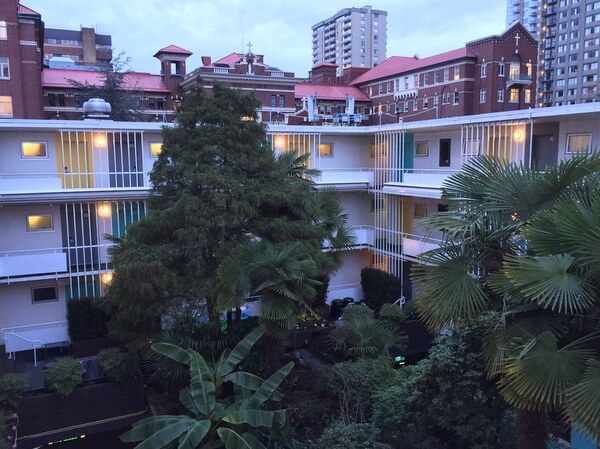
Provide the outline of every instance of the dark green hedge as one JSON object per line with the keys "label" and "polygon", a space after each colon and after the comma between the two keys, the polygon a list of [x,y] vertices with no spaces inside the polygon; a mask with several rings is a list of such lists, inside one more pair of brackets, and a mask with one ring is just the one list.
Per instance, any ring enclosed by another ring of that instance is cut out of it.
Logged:
{"label": "dark green hedge", "polygon": [[97,298],[82,298],[80,299],[73,299],[67,302],[69,332],[71,340],[75,342],[105,337],[107,336],[107,328],[108,316],[105,311],[101,309],[100,305],[101,299]]}
{"label": "dark green hedge", "polygon": [[365,303],[378,310],[384,303],[394,303],[401,295],[401,280],[397,277],[380,270],[371,268],[363,268],[361,271],[361,285],[363,290]]}

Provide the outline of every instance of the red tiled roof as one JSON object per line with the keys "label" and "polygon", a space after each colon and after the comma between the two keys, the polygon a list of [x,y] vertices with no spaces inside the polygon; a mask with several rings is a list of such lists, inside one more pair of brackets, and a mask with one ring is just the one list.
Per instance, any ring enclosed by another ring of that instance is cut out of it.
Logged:
{"label": "red tiled roof", "polygon": [[168,46],[163,48],[156,52],[154,56],[155,58],[158,54],[163,53],[174,53],[179,54],[190,55],[194,54],[192,52],[182,48],[175,45],[170,45]]}
{"label": "red tiled roof", "polygon": [[338,65],[337,64],[329,62],[322,62],[318,64],[312,67],[314,68],[311,69],[314,69],[320,67],[336,67],[337,69]]}
{"label": "red tiled roof", "polygon": [[231,66],[232,68],[236,64],[240,62],[242,55],[234,52],[218,60],[213,62],[211,65],[220,64],[227,64]]}
{"label": "red tiled roof", "polygon": [[377,66],[352,81],[352,85],[360,84],[377,79],[381,79],[430,66],[465,58],[476,58],[477,56],[472,50],[465,48],[458,49],[420,59],[416,59],[412,57],[393,56],[387,59]]}
{"label": "red tiled roof", "polygon": [[39,13],[35,11],[30,8],[19,3],[18,6],[18,13],[21,14],[29,14],[41,16]]}
{"label": "red tiled roof", "polygon": [[344,100],[348,97],[353,97],[358,101],[370,101],[369,97],[356,87],[348,86],[342,86],[322,85],[306,83],[295,84],[295,98],[302,98],[311,95],[316,95],[317,99],[330,100]]}
{"label": "red tiled roof", "polygon": [[[57,69],[45,68],[42,72],[42,83],[43,87],[67,88],[74,88],[68,80],[73,80],[83,84],[88,84],[97,86],[103,84],[103,77],[101,73],[96,71],[63,69]],[[148,73],[134,72],[125,73],[124,82],[127,90],[137,90],[145,92],[169,92],[162,81],[161,76]]]}

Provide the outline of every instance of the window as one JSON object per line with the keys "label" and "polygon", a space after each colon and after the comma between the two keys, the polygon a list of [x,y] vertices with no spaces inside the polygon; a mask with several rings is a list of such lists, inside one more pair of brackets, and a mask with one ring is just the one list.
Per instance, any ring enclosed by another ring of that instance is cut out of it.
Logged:
{"label": "window", "polygon": [[589,153],[591,146],[591,134],[568,134],[567,137],[566,153],[570,154],[585,153]]}
{"label": "window", "polygon": [[524,92],[524,103],[528,104],[531,103],[531,90],[529,89],[525,89]]}
{"label": "window", "polygon": [[505,64],[503,60],[499,62],[498,69],[499,69],[498,74],[499,76],[504,77],[505,75]]}
{"label": "window", "polygon": [[476,156],[479,154],[480,150],[480,140],[478,139],[466,139],[463,144],[462,155],[464,156],[471,157]]}
{"label": "window", "polygon": [[46,142],[21,142],[22,158],[48,158],[47,151],[47,146]]}
{"label": "window", "polygon": [[429,85],[429,73],[425,73],[424,76],[424,80],[423,84],[426,86]]}
{"label": "window", "polygon": [[6,21],[0,21],[0,40],[6,40],[7,38],[7,26]]}
{"label": "window", "polygon": [[497,94],[497,102],[504,102],[504,90],[503,88],[499,88]]}
{"label": "window", "polygon": [[333,144],[331,143],[320,143],[318,148],[319,150],[319,156],[324,157],[332,157],[333,155]]}
{"label": "window", "polygon": [[10,79],[9,61],[8,57],[0,57],[0,79]]}
{"label": "window", "polygon": [[49,287],[39,287],[31,289],[32,293],[32,302],[36,303],[37,302],[58,301],[57,288],[53,286]]}
{"label": "window", "polygon": [[487,63],[482,63],[481,66],[480,75],[481,73],[481,78],[483,78],[487,77]]}
{"label": "window", "polygon": [[454,80],[459,80],[460,78],[460,70],[459,66],[454,66]]}
{"label": "window", "polygon": [[509,102],[514,103],[518,103],[519,101],[519,89],[517,88],[511,88],[509,92],[510,97],[509,98]]}
{"label": "window", "polygon": [[150,143],[150,157],[154,157],[154,158],[158,157],[162,150],[162,143],[156,142],[152,143]]}
{"label": "window", "polygon": [[449,80],[449,68],[444,68],[444,82],[448,82]]}
{"label": "window", "polygon": [[429,150],[429,146],[428,141],[419,141],[415,143],[415,156],[418,157],[424,157],[428,156]]}
{"label": "window", "polygon": [[459,93],[456,89],[454,92],[453,104],[456,105],[460,104],[459,103]]}
{"label": "window", "polygon": [[10,96],[0,96],[0,116],[7,116],[12,117],[12,97]]}
{"label": "window", "polygon": [[427,207],[425,203],[414,203],[414,211],[413,216],[416,218],[422,218],[427,216]]}
{"label": "window", "polygon": [[271,107],[276,107],[277,105],[277,96],[275,95],[271,95]]}
{"label": "window", "polygon": [[437,70],[435,71],[434,72],[434,82],[435,84],[439,83],[439,71]]}
{"label": "window", "polygon": [[424,97],[423,102],[423,108],[424,110],[429,108],[429,101],[428,97]]}
{"label": "window", "polygon": [[280,95],[279,98],[279,106],[280,108],[284,108],[285,106],[285,97],[284,95]]}
{"label": "window", "polygon": [[31,232],[36,231],[45,231],[53,229],[53,223],[52,214],[38,214],[34,215],[27,215],[27,231]]}
{"label": "window", "polygon": [[486,101],[486,91],[487,90],[483,89],[481,90],[480,91],[480,103],[485,103]]}

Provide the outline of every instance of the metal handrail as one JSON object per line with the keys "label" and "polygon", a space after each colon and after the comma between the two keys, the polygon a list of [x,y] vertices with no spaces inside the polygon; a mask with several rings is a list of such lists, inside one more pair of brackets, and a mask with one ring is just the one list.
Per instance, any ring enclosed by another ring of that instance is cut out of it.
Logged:
{"label": "metal handrail", "polygon": [[[7,341],[7,335],[11,335],[21,339],[32,344],[32,348],[34,356],[34,366],[37,366],[37,353],[36,349],[42,347],[42,340],[35,340],[29,339],[12,331],[8,332],[4,332],[4,330],[2,330],[3,341]],[[14,356],[14,352],[8,354],[11,359],[11,355]]]}

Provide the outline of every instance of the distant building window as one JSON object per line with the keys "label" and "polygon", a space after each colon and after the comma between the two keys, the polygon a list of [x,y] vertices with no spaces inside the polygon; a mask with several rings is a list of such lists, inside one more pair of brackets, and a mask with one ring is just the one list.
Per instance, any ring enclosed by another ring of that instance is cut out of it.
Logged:
{"label": "distant building window", "polygon": [[32,300],[35,304],[37,302],[58,301],[57,288],[53,286],[50,287],[39,287],[31,289],[32,293]]}
{"label": "distant building window", "polygon": [[58,103],[59,107],[65,107],[66,104],[65,99],[65,95],[63,94],[58,94]]}
{"label": "distant building window", "polygon": [[529,89],[525,89],[524,92],[524,103],[528,104],[531,103],[531,90]]}
{"label": "distant building window", "polygon": [[458,66],[454,66],[454,80],[459,80],[460,78],[460,67]]}
{"label": "distant building window", "polygon": [[500,102],[504,102],[504,90],[503,88],[499,88],[497,94],[497,101]]}
{"label": "distant building window", "polygon": [[157,101],[157,106],[158,110],[164,110],[164,99],[162,98],[158,98]]}
{"label": "distant building window", "polygon": [[511,88],[509,94],[510,94],[509,101],[509,102],[514,103],[518,103],[519,101],[519,89],[517,88]]}
{"label": "distant building window", "polygon": [[285,107],[285,97],[284,95],[280,95],[279,98],[279,107],[281,108]]}
{"label": "distant building window", "polygon": [[460,104],[459,103],[459,93],[456,89],[454,92],[453,104],[456,105]]}
{"label": "distant building window", "polygon": [[27,215],[27,230],[31,232],[38,231],[45,231],[53,229],[53,223],[52,214],[37,214],[33,215]]}
{"label": "distant building window", "polygon": [[480,75],[481,73],[481,78],[483,78],[487,77],[487,63],[482,63],[481,66]]}
{"label": "distant building window", "polygon": [[448,82],[449,80],[449,68],[444,68],[444,82]]}
{"label": "distant building window", "polygon": [[588,133],[584,134],[569,134],[567,137],[567,141],[566,154],[574,154],[589,153],[591,148],[591,134]]}
{"label": "distant building window", "polygon": [[23,158],[48,158],[47,151],[47,146],[46,142],[21,142],[21,152]]}
{"label": "distant building window", "polygon": [[0,57],[0,79],[10,79],[9,61],[8,57]]}
{"label": "distant building window", "polygon": [[333,144],[331,143],[321,143],[318,148],[319,152],[319,156],[324,157],[332,157],[333,155]]}
{"label": "distant building window", "polygon": [[0,40],[7,40],[7,26],[6,21],[0,21]]}
{"label": "distant building window", "polygon": [[150,156],[155,158],[158,157],[162,150],[162,143],[156,142],[154,143],[150,143]]}
{"label": "distant building window", "polygon": [[429,146],[428,141],[419,141],[421,142],[416,142],[415,147],[415,156],[418,157],[424,157],[428,156],[429,152]]}
{"label": "distant building window", "polygon": [[271,107],[277,107],[277,96],[275,95],[271,95]]}
{"label": "distant building window", "polygon": [[480,103],[486,103],[486,91],[487,90],[484,89],[480,90]]}
{"label": "distant building window", "polygon": [[498,75],[502,77],[506,76],[505,75],[505,64],[503,60],[501,60],[498,66]]}
{"label": "distant building window", "polygon": [[0,96],[0,116],[7,116],[12,117],[12,97],[10,96]]}

